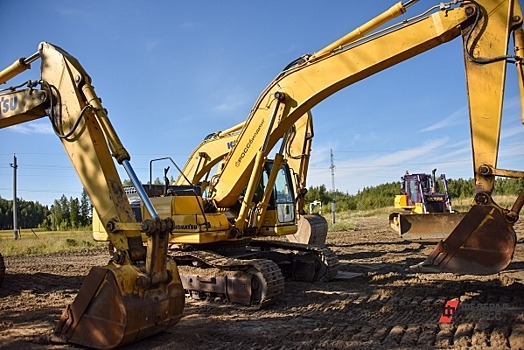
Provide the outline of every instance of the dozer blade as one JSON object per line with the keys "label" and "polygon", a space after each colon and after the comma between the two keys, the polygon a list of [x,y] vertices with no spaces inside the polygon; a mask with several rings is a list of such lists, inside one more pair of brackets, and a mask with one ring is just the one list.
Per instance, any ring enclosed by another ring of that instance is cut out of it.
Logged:
{"label": "dozer blade", "polygon": [[408,240],[438,241],[446,238],[457,226],[467,213],[433,213],[423,214],[397,213],[399,212],[390,214],[389,221],[391,228],[398,233],[401,238]]}
{"label": "dozer blade", "polygon": [[119,267],[108,266],[92,268],[82,285],[74,302],[65,309],[51,339],[54,342],[68,342],[99,349],[109,349],[133,342],[164,330],[169,326],[178,322],[182,315],[184,304],[184,292],[175,264],[171,262],[168,266],[168,273],[173,277],[170,282],[153,287],[142,286],[139,281],[144,281],[145,274],[139,271],[137,267],[126,265]]}
{"label": "dozer blade", "polygon": [[497,273],[507,267],[513,256],[516,243],[516,235],[512,225],[505,220],[505,216],[501,208],[493,205],[474,205],[448,237],[444,240],[440,241],[425,261],[410,268],[411,271],[422,272],[450,272],[458,274],[464,274],[485,275]]}
{"label": "dozer blade", "polygon": [[328,225],[326,219],[319,215],[301,215],[298,224],[297,232],[294,235],[287,235],[288,241],[295,243],[310,244],[321,246],[325,245],[328,229]]}

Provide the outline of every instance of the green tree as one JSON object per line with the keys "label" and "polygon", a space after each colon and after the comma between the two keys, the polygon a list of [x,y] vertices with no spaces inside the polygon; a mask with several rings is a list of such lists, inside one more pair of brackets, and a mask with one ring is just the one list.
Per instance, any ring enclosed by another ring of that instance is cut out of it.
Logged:
{"label": "green tree", "polygon": [[92,206],[87,194],[87,192],[84,188],[81,195],[80,204],[80,209],[79,207],[80,215],[80,224],[82,227],[86,227],[90,225],[91,224],[92,212]]}
{"label": "green tree", "polygon": [[71,197],[69,201],[70,206],[69,207],[69,211],[70,215],[69,219],[70,227],[73,228],[78,228],[81,226],[80,221],[80,212],[79,207],[80,207],[78,198],[73,198]]}

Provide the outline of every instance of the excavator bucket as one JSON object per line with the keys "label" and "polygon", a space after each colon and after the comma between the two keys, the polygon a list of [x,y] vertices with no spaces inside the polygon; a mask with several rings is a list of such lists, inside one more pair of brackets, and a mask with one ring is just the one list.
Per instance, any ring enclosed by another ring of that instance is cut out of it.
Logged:
{"label": "excavator bucket", "polygon": [[444,239],[454,230],[467,213],[433,213],[421,214],[401,213],[397,212],[389,214],[389,222],[392,229],[399,234],[401,238],[408,240],[437,241]]}
{"label": "excavator bucket", "polygon": [[297,231],[294,235],[287,235],[288,241],[295,243],[310,244],[321,246],[325,245],[328,229],[328,225],[326,219],[320,215],[301,215],[299,219]]}
{"label": "excavator bucket", "polygon": [[506,221],[504,213],[500,207],[493,205],[474,205],[467,213],[463,219],[445,240],[440,241],[425,261],[409,269],[415,272],[450,272],[460,274],[488,275],[497,273],[507,267],[513,256],[516,243],[516,235],[512,225]]}
{"label": "excavator bucket", "polygon": [[170,282],[151,287],[143,286],[139,281],[144,281],[144,274],[135,267],[130,265],[124,265],[117,268],[110,266],[92,268],[81,287],[78,294],[73,303],[65,309],[51,339],[54,342],[68,342],[98,349],[111,349],[125,344],[134,342],[164,330],[169,326],[178,322],[182,315],[184,304],[184,292],[175,264],[171,263],[168,272],[173,277]]}

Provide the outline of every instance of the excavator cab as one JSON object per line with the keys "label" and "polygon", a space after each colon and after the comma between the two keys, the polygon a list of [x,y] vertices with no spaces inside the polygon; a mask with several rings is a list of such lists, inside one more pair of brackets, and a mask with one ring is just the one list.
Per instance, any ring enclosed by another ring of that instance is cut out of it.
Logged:
{"label": "excavator cab", "polygon": [[[284,163],[277,172],[271,196],[268,205],[268,214],[273,210],[274,214],[268,217],[273,217],[276,213],[276,220],[265,220],[262,225],[263,227],[270,224],[274,228],[275,232],[279,233],[279,227],[291,225],[295,224],[296,213],[294,196],[294,191],[292,185],[292,179],[289,167]],[[261,179],[261,185],[263,189],[269,183],[269,178],[273,165],[272,160],[265,163],[265,170]],[[267,231],[263,229],[262,232]]]}

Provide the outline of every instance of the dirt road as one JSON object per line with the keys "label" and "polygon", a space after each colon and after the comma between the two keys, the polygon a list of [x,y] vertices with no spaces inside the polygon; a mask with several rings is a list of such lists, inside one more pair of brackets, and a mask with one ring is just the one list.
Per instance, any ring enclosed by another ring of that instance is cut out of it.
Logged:
{"label": "dirt road", "polygon": [[[386,218],[364,218],[358,220],[358,229],[350,232],[328,234],[328,246],[337,253],[341,262],[342,277],[327,283],[286,282],[286,293],[278,303],[258,311],[221,304],[211,304],[187,300],[183,319],[168,331],[124,348],[131,349],[352,349],[425,349],[442,348],[465,349],[524,349],[524,229],[517,227],[518,241],[514,260],[506,270],[496,275],[481,277],[446,274],[414,274],[405,272],[407,267],[421,261],[432,249],[432,245],[399,241],[388,227]],[[5,259],[8,271],[0,296],[0,349],[68,349],[76,347],[50,344],[47,338],[52,331],[65,305],[72,301],[90,267],[106,264],[108,256],[104,250],[85,254],[48,255]],[[447,301],[459,300],[451,324],[438,323]]]}

